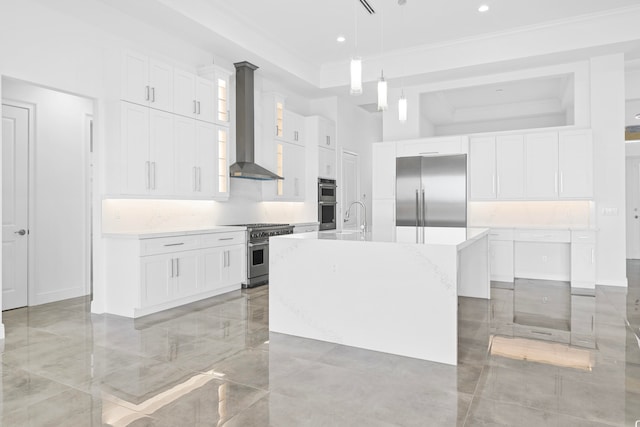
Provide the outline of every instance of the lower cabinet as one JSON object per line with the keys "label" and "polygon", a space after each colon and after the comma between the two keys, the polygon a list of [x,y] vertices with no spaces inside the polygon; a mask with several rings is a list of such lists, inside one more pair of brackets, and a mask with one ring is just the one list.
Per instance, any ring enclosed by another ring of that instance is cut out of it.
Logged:
{"label": "lower cabinet", "polygon": [[492,281],[513,282],[514,278],[514,252],[513,241],[495,240],[490,240],[489,244],[490,256],[490,277]]}
{"label": "lower cabinet", "polygon": [[595,231],[573,231],[571,235],[571,283],[572,293],[581,293],[594,296],[596,276],[595,251]]}
{"label": "lower cabinet", "polygon": [[131,239],[114,237],[107,239],[107,291],[105,312],[130,317],[137,317],[185,304],[240,288],[246,277],[246,230],[216,233],[194,234],[179,236]]}

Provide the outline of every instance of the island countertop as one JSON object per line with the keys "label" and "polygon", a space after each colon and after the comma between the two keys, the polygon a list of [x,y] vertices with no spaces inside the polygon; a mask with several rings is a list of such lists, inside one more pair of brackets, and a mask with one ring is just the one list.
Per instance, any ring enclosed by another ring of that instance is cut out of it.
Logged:
{"label": "island countertop", "polygon": [[[490,228],[472,227],[424,227],[424,244],[433,245],[446,245],[455,246],[459,249],[463,248],[467,245],[489,234]],[[416,243],[400,241],[397,239],[379,238],[374,233],[368,232],[364,233],[357,230],[346,230],[340,231],[332,230],[278,236],[278,238],[314,240],[338,240],[360,242],[403,243],[401,244],[414,244]]]}

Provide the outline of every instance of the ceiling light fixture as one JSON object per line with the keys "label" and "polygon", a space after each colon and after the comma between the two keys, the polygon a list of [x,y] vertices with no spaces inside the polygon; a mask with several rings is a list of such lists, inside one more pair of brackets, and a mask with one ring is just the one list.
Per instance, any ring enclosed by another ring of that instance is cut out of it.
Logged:
{"label": "ceiling light fixture", "polygon": [[[388,88],[386,80],[384,78],[383,69],[381,69],[381,76],[378,82],[377,87],[378,94],[377,98],[378,104],[378,111],[383,111],[387,110],[388,106],[387,98],[388,92]],[[384,22],[384,7],[381,10],[381,53],[380,57],[381,63],[383,62]]]}
{"label": "ceiling light fixture", "polygon": [[482,13],[489,11],[490,8],[489,7],[487,4],[483,4],[479,6],[478,11]]}
{"label": "ceiling light fixture", "polygon": [[358,95],[362,94],[362,62],[361,58],[357,54],[357,29],[358,31],[357,22],[357,5],[354,0],[354,29],[354,55],[351,59],[350,64],[350,95]]}
{"label": "ceiling light fixture", "polygon": [[635,119],[640,120],[640,113],[636,114],[635,117],[634,115]]}
{"label": "ceiling light fixture", "polygon": [[346,39],[343,35],[339,35],[336,40],[337,40],[338,43],[343,43],[347,40]]}

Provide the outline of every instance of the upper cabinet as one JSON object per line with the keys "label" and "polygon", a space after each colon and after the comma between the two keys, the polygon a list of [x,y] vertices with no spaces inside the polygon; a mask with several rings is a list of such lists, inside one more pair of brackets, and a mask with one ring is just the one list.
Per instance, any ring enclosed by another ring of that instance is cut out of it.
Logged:
{"label": "upper cabinet", "polygon": [[278,140],[274,140],[268,146],[267,155],[264,160],[264,166],[273,171],[285,179],[263,182],[263,200],[274,201],[305,201],[305,176],[306,172],[305,163],[305,148],[301,146],[284,141]]}
{"label": "upper cabinet", "polygon": [[222,125],[228,125],[230,120],[229,103],[230,105],[229,95],[230,73],[217,67],[207,67],[202,70],[203,77],[177,68],[174,72],[174,113],[199,120]]}
{"label": "upper cabinet", "polygon": [[121,98],[132,103],[149,106],[153,108],[169,112],[173,112],[173,76],[174,70],[172,66],[144,55],[133,52],[125,52],[123,60],[122,75],[122,80],[121,85],[122,89]]}
{"label": "upper cabinet", "polygon": [[593,197],[593,144],[590,130],[574,130],[568,131],[536,133],[517,135],[481,136],[470,138],[470,151],[469,176],[470,200],[545,200],[568,199],[589,199]]}
{"label": "upper cabinet", "polygon": [[300,145],[304,145],[305,129],[305,121],[303,116],[287,110],[284,110],[284,122],[285,126],[284,131],[284,140],[296,144]]}
{"label": "upper cabinet", "polygon": [[335,122],[320,116],[313,116],[308,118],[308,128],[310,144],[318,145],[318,176],[323,178],[336,179],[336,166],[337,162],[336,155],[337,151],[336,130]]}
{"label": "upper cabinet", "polygon": [[374,143],[372,155],[373,159],[372,178],[372,199],[391,199],[395,200],[396,180],[396,144],[392,142]]}
{"label": "upper cabinet", "polygon": [[557,132],[548,132],[550,133],[530,134],[526,135],[525,140],[525,155],[526,193],[527,199],[540,199],[547,200],[557,198],[558,194],[558,136]]}
{"label": "upper cabinet", "polygon": [[286,109],[284,96],[271,92],[263,95],[263,109],[264,135],[268,138],[274,138],[303,146],[305,142],[305,117]]}

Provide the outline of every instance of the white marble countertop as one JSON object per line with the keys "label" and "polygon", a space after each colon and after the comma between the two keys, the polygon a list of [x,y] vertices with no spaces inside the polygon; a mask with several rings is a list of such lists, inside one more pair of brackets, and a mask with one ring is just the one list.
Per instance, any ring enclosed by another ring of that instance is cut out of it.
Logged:
{"label": "white marble countertop", "polygon": [[304,222],[292,223],[289,225],[296,226],[308,226],[319,225],[319,222],[317,221],[312,221],[310,222]]}
{"label": "white marble countertop", "polygon": [[524,225],[474,225],[473,227],[487,228],[494,229],[510,229],[515,230],[519,229],[526,230],[558,230],[581,231],[596,231],[600,230],[596,227],[582,226],[574,226],[562,225],[558,226],[550,225],[533,225],[528,224]]}
{"label": "white marble countertop", "polygon": [[[430,245],[448,245],[461,247],[466,243],[472,242],[489,234],[490,228],[471,227],[467,228],[461,227],[425,227],[425,244]],[[359,242],[405,243],[396,241],[374,238],[371,232],[362,233],[361,231],[351,230],[338,231],[334,230],[323,231],[279,236],[276,238],[315,240],[336,240]]]}
{"label": "white marble countertop", "polygon": [[143,239],[167,237],[186,235],[190,235],[216,233],[238,231],[246,231],[246,227],[242,226],[210,226],[208,227],[199,228],[179,229],[151,230],[130,231],[114,233],[103,233],[103,237],[114,238],[122,238]]}

